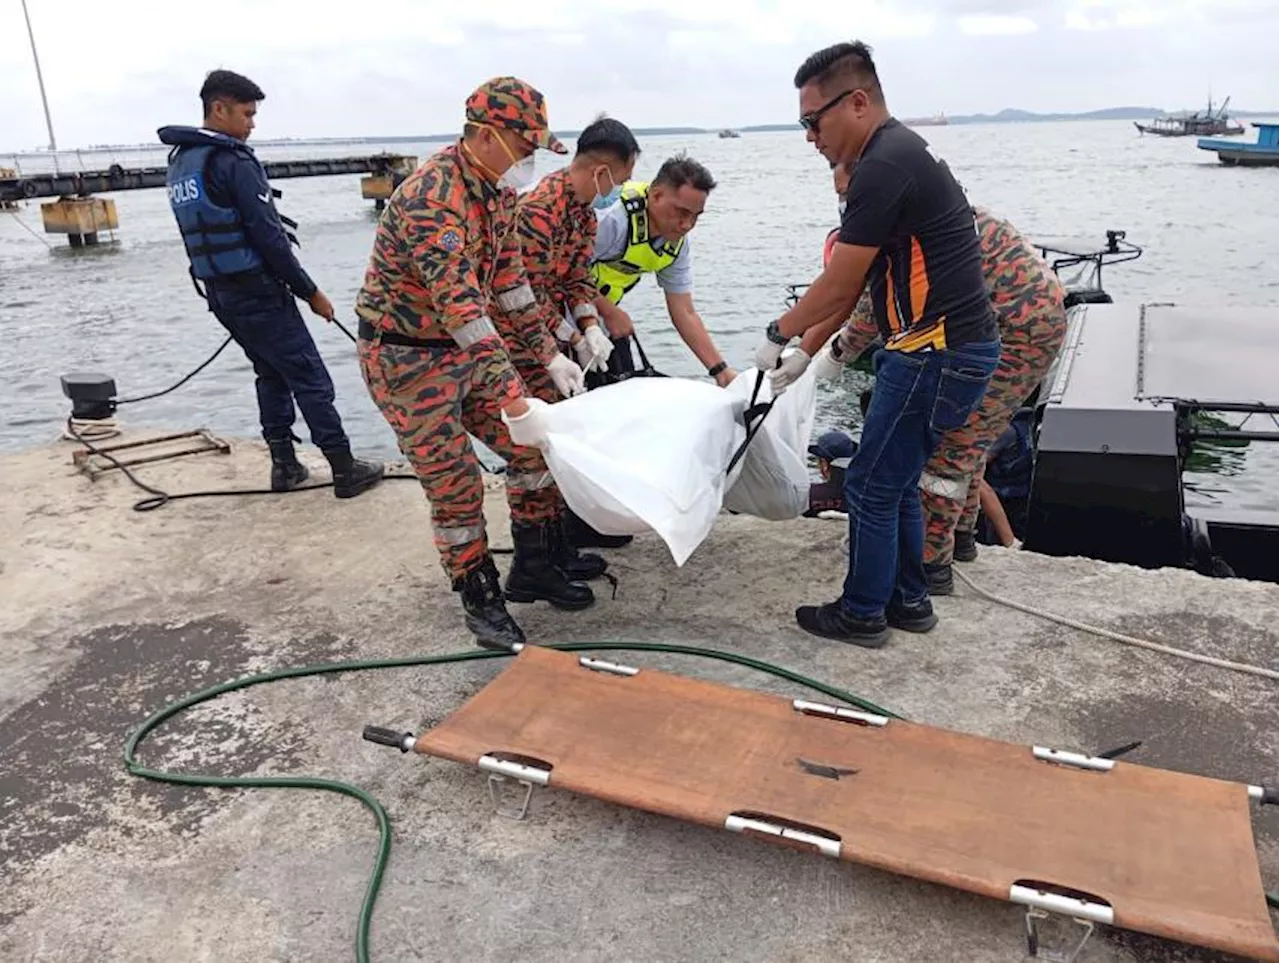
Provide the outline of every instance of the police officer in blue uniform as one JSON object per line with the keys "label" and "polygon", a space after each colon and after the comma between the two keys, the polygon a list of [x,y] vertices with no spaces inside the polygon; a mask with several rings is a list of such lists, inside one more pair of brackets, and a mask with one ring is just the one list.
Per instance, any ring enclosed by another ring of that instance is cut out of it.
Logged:
{"label": "police officer in blue uniform", "polygon": [[355,459],[334,404],[334,385],[297,306],[295,296],[309,303],[314,314],[332,321],[334,306],[302,268],[290,247],[298,242],[288,229],[297,225],[278,214],[265,170],[245,141],[253,129],[257,105],[266,96],[254,82],[229,70],[209,72],[200,92],[204,113],[203,127],[169,126],[158,129],[159,140],[170,146],[167,181],[170,201],[189,259],[191,277],[213,313],[243,349],[254,367],[261,426],[272,457],[271,487],[278,492],[295,488],[309,476],[294,450],[295,399],[313,438],[331,465],[336,497],[351,498],[376,485],[383,476],[383,465]]}

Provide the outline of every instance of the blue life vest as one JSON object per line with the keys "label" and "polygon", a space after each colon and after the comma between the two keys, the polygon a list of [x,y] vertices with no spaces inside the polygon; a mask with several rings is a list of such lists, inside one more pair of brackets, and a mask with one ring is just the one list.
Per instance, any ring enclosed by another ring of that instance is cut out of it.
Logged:
{"label": "blue life vest", "polygon": [[169,156],[167,179],[169,198],[190,262],[193,276],[201,281],[261,269],[264,264],[263,257],[249,244],[238,209],[217,205],[209,198],[205,178],[206,165],[213,152],[226,149],[241,151],[258,163],[252,151],[240,141],[226,135],[209,131],[201,131],[208,143],[176,146]]}

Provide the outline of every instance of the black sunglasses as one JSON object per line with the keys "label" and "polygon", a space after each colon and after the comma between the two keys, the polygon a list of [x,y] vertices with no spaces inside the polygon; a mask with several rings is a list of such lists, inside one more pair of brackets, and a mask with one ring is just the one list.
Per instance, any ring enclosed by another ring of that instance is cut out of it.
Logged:
{"label": "black sunglasses", "polygon": [[803,129],[810,131],[817,131],[822,116],[837,105],[847,97],[854,93],[856,89],[851,89],[843,92],[817,109],[799,118],[799,122]]}

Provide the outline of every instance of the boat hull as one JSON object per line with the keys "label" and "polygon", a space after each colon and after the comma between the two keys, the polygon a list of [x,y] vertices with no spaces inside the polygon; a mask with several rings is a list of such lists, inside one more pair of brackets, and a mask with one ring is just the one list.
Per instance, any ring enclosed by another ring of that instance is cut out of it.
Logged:
{"label": "boat hull", "polygon": [[1280,165],[1280,143],[1277,143],[1276,124],[1255,124],[1259,131],[1259,141],[1252,143],[1229,142],[1219,138],[1200,138],[1197,143],[1198,149],[1216,152],[1220,163],[1226,166],[1266,167]]}

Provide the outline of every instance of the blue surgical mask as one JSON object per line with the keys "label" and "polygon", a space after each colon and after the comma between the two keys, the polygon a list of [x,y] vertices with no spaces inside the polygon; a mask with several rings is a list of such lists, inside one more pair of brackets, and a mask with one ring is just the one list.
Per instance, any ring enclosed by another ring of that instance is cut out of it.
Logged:
{"label": "blue surgical mask", "polygon": [[[615,184],[608,193],[600,194],[599,171],[594,178],[597,192],[592,205],[594,209],[601,210],[609,208],[619,199],[621,192],[621,187]],[[614,183],[611,173],[606,168],[604,172],[608,178],[610,183]]]}
{"label": "blue surgical mask", "polygon": [[621,194],[621,187],[615,186],[608,194],[596,196],[593,202],[593,208],[600,210],[607,209],[617,202]]}

